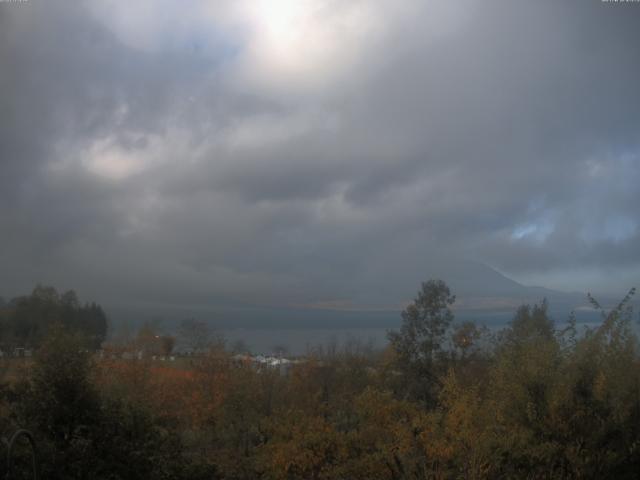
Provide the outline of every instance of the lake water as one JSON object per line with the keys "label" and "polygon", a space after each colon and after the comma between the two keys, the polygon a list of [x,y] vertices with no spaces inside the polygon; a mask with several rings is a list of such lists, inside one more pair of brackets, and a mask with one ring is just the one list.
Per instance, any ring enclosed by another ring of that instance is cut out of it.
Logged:
{"label": "lake water", "polygon": [[[112,331],[117,336],[118,332],[127,331],[129,336],[134,335],[136,331],[145,320],[158,326],[161,332],[177,336],[181,318],[201,318],[225,338],[227,347],[233,347],[236,342],[242,341],[249,351],[256,354],[271,354],[278,347],[283,347],[289,355],[303,355],[320,346],[336,345],[340,347],[354,341],[377,348],[383,348],[387,342],[387,333],[389,329],[399,329],[402,321],[399,312],[385,312],[375,313],[306,311],[302,312],[277,310],[266,316],[261,312],[250,312],[243,316],[224,315],[218,316],[202,313],[181,311],[177,312],[165,311],[163,315],[152,315],[147,311],[115,311],[113,316]],[[471,321],[479,325],[484,325],[493,330],[503,328],[513,317],[514,312],[474,312],[456,311],[456,323]],[[597,313],[592,311],[580,311],[577,315],[578,323],[596,325],[601,321]],[[554,310],[549,313],[556,321],[556,328],[561,328],[568,317],[568,311]],[[219,319],[226,318],[226,322]]]}
{"label": "lake water", "polygon": [[[238,341],[243,342],[249,351],[255,354],[271,354],[279,348],[284,348],[288,355],[304,355],[320,346],[325,348],[334,344],[339,349],[351,342],[357,342],[361,345],[369,345],[376,349],[384,348],[387,343],[387,336],[388,328],[342,328],[334,329],[330,328],[318,329],[309,328],[299,329],[251,329],[240,328],[236,329],[227,329],[219,331],[226,341],[226,345],[230,348]],[[600,322],[579,322],[577,328],[578,332],[583,332],[585,328],[598,326]],[[497,325],[488,325],[489,329],[495,331],[505,327],[505,323]],[[556,328],[561,329],[567,324],[559,323]],[[633,325],[636,329],[638,325]]]}
{"label": "lake water", "polygon": [[233,347],[234,343],[242,341],[251,352],[267,354],[272,353],[278,347],[283,347],[289,355],[303,355],[320,346],[325,347],[336,344],[338,348],[350,342],[356,341],[362,344],[369,344],[375,348],[382,348],[386,343],[387,328],[361,328],[329,329],[250,329],[240,328],[238,329],[225,329],[220,332],[224,337],[228,347]]}

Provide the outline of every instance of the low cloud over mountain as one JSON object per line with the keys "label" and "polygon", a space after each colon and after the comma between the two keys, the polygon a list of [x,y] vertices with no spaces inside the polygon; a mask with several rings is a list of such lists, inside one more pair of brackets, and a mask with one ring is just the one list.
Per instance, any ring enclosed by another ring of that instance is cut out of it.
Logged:
{"label": "low cloud over mountain", "polygon": [[254,309],[316,307],[376,309],[409,301],[421,281],[437,275],[450,281],[462,299],[522,298],[531,292],[482,265],[489,265],[523,284],[565,291],[593,291],[620,296],[640,278],[640,105],[638,53],[640,9],[633,3],[602,2],[410,1],[192,1],[84,2],[34,0],[0,4],[0,291],[6,297],[30,290],[37,281],[78,290],[82,297],[113,305],[243,306]]}

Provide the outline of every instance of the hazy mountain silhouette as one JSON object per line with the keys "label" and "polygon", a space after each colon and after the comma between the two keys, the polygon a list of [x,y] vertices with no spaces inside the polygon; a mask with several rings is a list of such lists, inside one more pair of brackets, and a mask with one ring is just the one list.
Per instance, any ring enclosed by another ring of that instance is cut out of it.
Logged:
{"label": "hazy mountain silhouette", "polygon": [[[232,328],[343,328],[394,327],[400,320],[400,311],[413,297],[406,291],[405,301],[373,307],[355,304],[346,309],[329,303],[323,306],[270,307],[243,305],[161,305],[113,306],[108,310],[116,323],[128,322],[135,325],[147,321],[159,321],[167,329],[173,328],[181,319],[193,317],[210,322],[215,327],[223,329]],[[519,305],[540,303],[544,298],[548,300],[551,312],[558,321],[565,321],[571,311],[577,310],[582,312],[578,317],[584,321],[597,320],[597,315],[588,309],[587,293],[568,293],[541,287],[522,285],[487,265],[472,261],[459,260],[451,261],[430,262],[423,279],[440,278],[445,280],[458,299],[454,307],[458,320],[471,320],[487,324],[502,324],[510,320]],[[602,305],[613,305],[620,299],[599,297]]]}
{"label": "hazy mountain silhouette", "polygon": [[457,308],[462,309],[500,310],[507,309],[512,309],[523,303],[537,303],[546,298],[554,308],[573,309],[588,304],[586,293],[569,293],[536,286],[526,286],[511,279],[487,265],[478,262],[462,260],[458,261],[448,262],[446,266],[434,269],[435,278],[443,278],[458,297]]}

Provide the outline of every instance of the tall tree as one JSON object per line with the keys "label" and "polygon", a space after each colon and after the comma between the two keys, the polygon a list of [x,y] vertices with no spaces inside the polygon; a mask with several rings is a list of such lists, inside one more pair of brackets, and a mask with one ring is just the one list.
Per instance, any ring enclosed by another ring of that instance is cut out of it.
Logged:
{"label": "tall tree", "polygon": [[179,328],[179,337],[184,346],[188,348],[192,351],[202,353],[210,347],[212,343],[217,343],[217,341],[214,337],[210,327],[206,322],[192,318],[189,318],[182,321]]}
{"label": "tall tree", "polygon": [[422,283],[420,291],[414,301],[402,313],[403,322],[399,331],[392,331],[388,332],[388,338],[396,355],[396,366],[402,372],[407,393],[422,401],[429,403],[434,400],[434,387],[439,383],[438,376],[441,372],[438,367],[441,362],[446,333],[454,317],[450,308],[455,301],[455,296],[451,294],[449,287],[441,280],[431,280]]}

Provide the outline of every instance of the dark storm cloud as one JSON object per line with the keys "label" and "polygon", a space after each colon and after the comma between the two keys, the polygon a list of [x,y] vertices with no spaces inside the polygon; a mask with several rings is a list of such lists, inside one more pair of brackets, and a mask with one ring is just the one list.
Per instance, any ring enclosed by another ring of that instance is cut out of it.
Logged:
{"label": "dark storm cloud", "polygon": [[[292,53],[298,64],[273,67],[256,53],[262,39],[222,8],[212,13],[199,3],[162,2],[163,16],[127,14],[125,5],[34,1],[0,5],[0,191],[2,288],[6,295],[20,292],[40,280],[113,301],[221,303],[296,305],[341,301],[361,305],[394,305],[410,296],[418,282],[464,258],[485,262],[524,280],[531,278],[572,291],[570,282],[585,268],[595,271],[596,289],[622,288],[631,271],[640,274],[639,232],[640,120],[637,80],[640,76],[640,6],[591,2],[429,2],[419,7],[410,2],[362,4],[377,27],[360,36],[336,29],[334,36],[345,35],[357,53],[342,64],[333,59],[309,66]],[[319,24],[347,14],[346,7],[336,3]],[[165,20],[173,16],[184,20],[175,25]]]}

